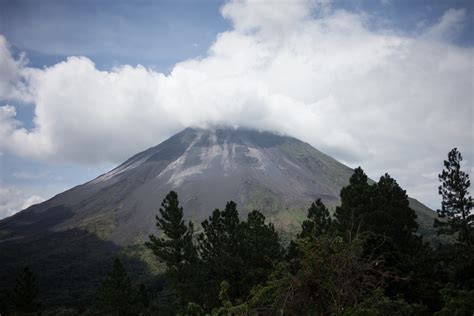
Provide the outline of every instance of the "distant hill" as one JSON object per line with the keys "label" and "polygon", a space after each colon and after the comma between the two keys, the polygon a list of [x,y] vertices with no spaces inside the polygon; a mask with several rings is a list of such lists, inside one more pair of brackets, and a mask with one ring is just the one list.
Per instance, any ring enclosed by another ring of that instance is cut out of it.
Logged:
{"label": "distant hill", "polygon": [[[91,181],[60,194],[47,201],[29,208],[13,216],[0,221],[0,252],[2,256],[0,267],[0,288],[8,286],[14,281],[14,270],[23,265],[30,265],[40,273],[40,284],[48,285],[47,295],[59,301],[81,297],[87,298],[115,255],[119,254],[125,258],[125,264],[145,281],[158,270],[150,256],[143,248],[142,244],[149,234],[156,233],[155,217],[163,197],[171,190],[177,191],[185,211],[185,216],[197,223],[208,217],[215,208],[223,208],[228,200],[235,200],[243,216],[250,210],[259,209],[287,237],[297,232],[311,202],[320,197],[332,210],[339,202],[340,189],[347,184],[353,170],[309,145],[294,138],[253,130],[225,128],[208,130],[188,128],[158,145],[135,155],[113,170]],[[433,235],[432,224],[436,213],[414,199],[410,199],[410,205],[418,213],[421,234]]]}

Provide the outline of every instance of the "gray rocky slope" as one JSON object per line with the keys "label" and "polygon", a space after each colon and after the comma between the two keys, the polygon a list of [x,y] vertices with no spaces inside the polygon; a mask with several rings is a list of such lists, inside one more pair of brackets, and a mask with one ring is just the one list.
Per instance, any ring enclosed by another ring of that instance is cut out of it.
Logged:
{"label": "gray rocky slope", "polygon": [[[331,208],[339,203],[339,192],[347,182],[352,173],[351,169],[307,144],[294,138],[269,133],[243,129],[196,129],[188,128],[156,146],[135,155],[116,168],[89,182],[62,193],[43,203],[34,206],[0,222],[0,242],[16,241],[49,231],[58,232],[74,230],[82,230],[118,245],[130,245],[156,231],[154,218],[164,196],[171,190],[177,191],[187,217],[197,222],[207,218],[215,208],[223,208],[228,200],[236,201],[243,215],[253,209],[259,209],[280,229],[291,233],[295,231],[304,217],[309,203],[320,197]],[[435,214],[417,201],[411,199],[411,205],[417,210],[422,230],[428,232]]]}

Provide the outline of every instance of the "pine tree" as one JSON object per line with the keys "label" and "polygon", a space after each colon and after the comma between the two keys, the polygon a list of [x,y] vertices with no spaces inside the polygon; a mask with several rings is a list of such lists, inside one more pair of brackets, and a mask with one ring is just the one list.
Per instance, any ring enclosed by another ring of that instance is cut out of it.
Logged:
{"label": "pine tree", "polygon": [[411,249],[416,239],[415,234],[419,224],[416,221],[417,216],[414,210],[410,208],[407,194],[387,172],[379,180],[374,186],[375,190],[373,204],[374,211],[367,219],[367,229],[378,234],[386,236],[392,239],[392,241],[402,249]]}
{"label": "pine tree", "polygon": [[191,280],[192,276],[190,271],[191,265],[197,261],[196,251],[193,244],[193,225],[190,221],[186,226],[183,216],[183,209],[179,204],[177,192],[171,191],[164,199],[159,210],[160,215],[155,217],[157,221],[156,225],[161,234],[161,237],[150,236],[150,241],[146,242],[146,246],[151,249],[158,259],[160,261],[165,263],[167,268],[166,272],[172,288],[175,290],[182,307],[189,299],[189,286],[187,285]]}
{"label": "pine tree", "polygon": [[202,258],[202,263],[205,270],[205,278],[208,290],[207,305],[213,307],[219,306],[218,293],[221,283],[225,281],[229,284],[227,293],[230,301],[237,302],[245,300],[253,286],[260,282],[264,282],[273,269],[274,262],[280,260],[284,253],[279,241],[279,236],[272,224],[266,224],[264,216],[256,210],[249,213],[246,221],[241,221],[235,203],[231,201],[227,203],[225,211],[215,210],[209,218],[202,223],[203,231],[198,237],[200,253]]}
{"label": "pine tree", "polygon": [[205,271],[207,286],[209,291],[207,300],[211,306],[216,306],[220,302],[217,300],[218,294],[219,286],[222,281],[226,281],[230,283],[229,295],[234,298],[240,296],[241,292],[239,286],[243,276],[243,261],[240,254],[241,250],[242,235],[241,224],[235,202],[229,201],[222,212],[218,209],[214,210],[211,216],[201,224],[203,231],[198,237],[199,249]]}
{"label": "pine tree", "polygon": [[[361,240],[365,256],[370,257],[375,256],[379,262],[379,266],[384,268],[392,277],[387,280],[386,294],[394,295],[403,294],[408,299],[418,300],[421,292],[417,286],[420,274],[414,275],[417,270],[416,259],[423,249],[420,238],[415,235],[418,226],[414,210],[410,208],[407,194],[392,177],[386,174],[381,177],[378,183],[369,184],[367,177],[361,169],[357,168],[350,180],[350,184],[341,190],[341,206],[336,209],[336,222],[339,234],[351,243],[357,239]],[[405,275],[413,276],[405,280]]]}
{"label": "pine tree", "polygon": [[144,284],[142,282],[138,287],[136,292],[137,299],[137,303],[141,304],[142,307],[147,308],[149,305],[150,301],[148,292]]}
{"label": "pine tree", "polygon": [[455,148],[448,153],[448,160],[444,160],[444,168],[439,176],[441,184],[439,187],[439,194],[442,196],[441,209],[437,210],[439,217],[445,221],[435,220],[434,226],[438,228],[438,234],[445,234],[452,235],[458,233],[457,237],[459,241],[471,247],[473,240],[474,216],[471,212],[473,205],[473,200],[468,191],[470,184],[469,175],[465,172],[461,170],[461,163],[463,158],[460,152]]}
{"label": "pine tree", "polygon": [[307,218],[303,222],[301,226],[301,232],[297,234],[297,240],[291,240],[288,246],[287,251],[286,259],[291,262],[293,268],[297,268],[299,259],[302,255],[300,248],[301,239],[309,238],[313,240],[324,235],[332,235],[334,231],[334,223],[330,216],[329,211],[320,198],[312,203],[308,209]]}
{"label": "pine tree", "polygon": [[336,224],[336,228],[341,235],[349,241],[355,239],[358,234],[364,230],[364,227],[367,221],[367,213],[369,213],[373,210],[374,188],[368,184],[368,178],[360,166],[355,170],[349,181],[349,185],[343,188],[340,195],[341,199],[341,205],[337,207],[335,212]]}
{"label": "pine tree", "polygon": [[35,276],[29,267],[25,267],[17,277],[16,282],[16,286],[13,293],[13,301],[15,305],[17,311],[25,313],[32,313],[37,312],[40,306],[37,301],[38,289]]}
{"label": "pine tree", "polygon": [[415,234],[418,227],[416,220],[416,214],[414,210],[410,208],[407,194],[389,174],[385,174],[379,179],[378,183],[368,184],[368,178],[360,167],[355,170],[348,186],[344,187],[341,191],[341,206],[337,207],[335,215],[336,219],[336,225],[340,234],[349,240],[354,239],[355,235],[364,232],[370,232],[388,238],[399,247],[408,249],[412,247],[417,240]]}
{"label": "pine tree", "polygon": [[101,313],[119,315],[131,315],[134,311],[135,297],[135,293],[130,280],[120,260],[118,258],[114,260],[112,269],[100,285],[97,295],[97,306]]}
{"label": "pine tree", "polygon": [[316,200],[316,201],[312,203],[308,210],[307,218],[302,224],[302,230],[300,234],[298,234],[298,238],[316,238],[331,232],[333,225],[332,220],[330,216],[329,211],[320,198]]}
{"label": "pine tree", "polygon": [[254,210],[247,215],[247,220],[242,222],[242,254],[244,266],[242,268],[244,272],[244,276],[242,280],[241,291],[247,296],[254,285],[264,282],[273,270],[274,264],[283,258],[283,249],[281,245],[279,236],[272,223],[266,224],[264,215],[258,211]]}

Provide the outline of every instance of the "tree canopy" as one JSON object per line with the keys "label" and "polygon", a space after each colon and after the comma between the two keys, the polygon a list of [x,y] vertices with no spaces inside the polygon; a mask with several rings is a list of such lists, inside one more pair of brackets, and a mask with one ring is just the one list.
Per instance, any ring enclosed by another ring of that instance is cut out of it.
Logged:
{"label": "tree canopy", "polygon": [[442,197],[441,208],[437,210],[439,216],[441,220],[435,219],[434,227],[438,227],[439,234],[446,234],[450,235],[457,234],[459,242],[464,243],[471,247],[473,242],[474,234],[474,215],[471,211],[473,207],[473,200],[468,191],[470,186],[469,174],[461,170],[463,157],[461,153],[455,148],[448,153],[448,160],[444,160],[444,168],[438,177],[441,183],[439,187],[439,193]]}

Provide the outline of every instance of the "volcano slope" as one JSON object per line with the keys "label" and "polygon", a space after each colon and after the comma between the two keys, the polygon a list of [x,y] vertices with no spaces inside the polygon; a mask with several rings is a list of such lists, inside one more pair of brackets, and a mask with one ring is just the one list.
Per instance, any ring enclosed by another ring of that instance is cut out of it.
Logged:
{"label": "volcano slope", "polygon": [[[340,189],[347,185],[353,170],[309,145],[294,138],[254,130],[223,128],[211,129],[198,129],[188,128],[158,145],[135,155],[116,168],[91,181],[62,193],[49,200],[22,211],[13,216],[0,221],[0,252],[2,257],[0,265],[0,288],[6,289],[14,283],[15,271],[26,264],[39,273],[39,282],[44,298],[53,305],[71,301],[87,304],[93,295],[93,291],[116,255],[122,256],[126,266],[138,280],[146,282],[150,275],[158,271],[150,255],[142,246],[149,234],[156,234],[155,217],[164,196],[171,190],[177,191],[187,218],[199,223],[210,215],[215,208],[223,208],[228,200],[234,200],[237,204],[242,216],[254,209],[258,209],[287,237],[297,232],[311,202],[320,197],[331,209],[338,205]],[[417,212],[421,234],[433,235],[432,226],[435,213],[416,200],[410,199],[411,206]]]}

